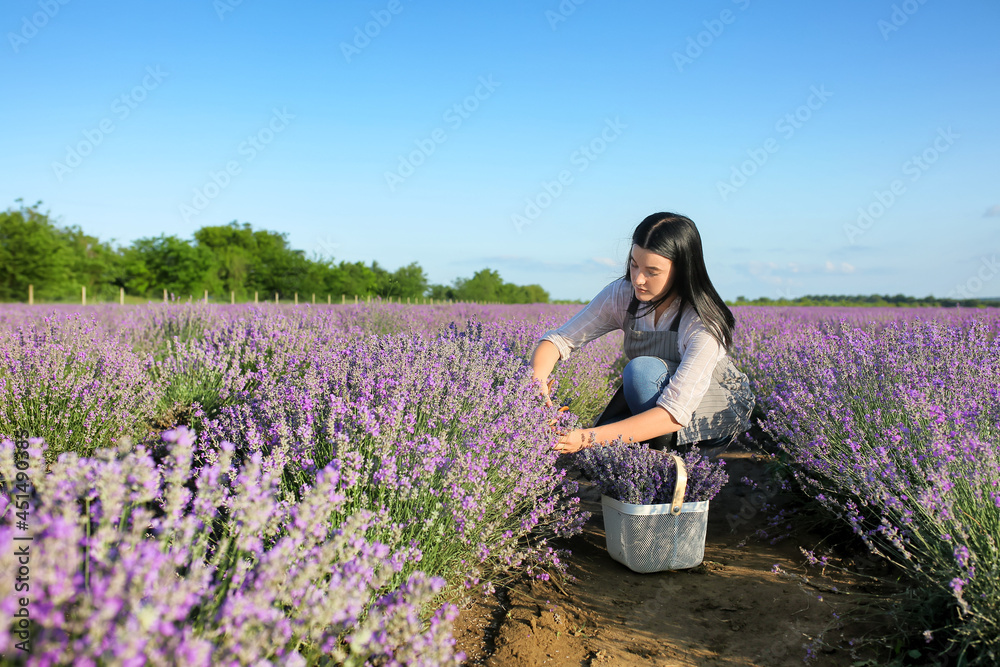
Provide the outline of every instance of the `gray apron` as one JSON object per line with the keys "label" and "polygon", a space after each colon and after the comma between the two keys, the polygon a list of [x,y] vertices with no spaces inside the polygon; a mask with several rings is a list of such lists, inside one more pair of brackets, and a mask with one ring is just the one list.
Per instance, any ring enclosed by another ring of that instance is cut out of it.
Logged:
{"label": "gray apron", "polygon": [[[736,368],[729,356],[725,355],[717,363],[706,394],[693,413],[689,424],[677,432],[653,439],[650,445],[659,449],[666,445],[683,445],[711,440],[713,447],[725,449],[735,436],[748,428],[754,400],[747,376]],[[633,327],[638,303],[634,298],[629,307],[625,328],[624,351],[629,360],[642,356],[655,356],[665,361],[671,377],[682,362],[679,344],[679,327],[681,312],[676,315],[668,331],[638,331]],[[632,416],[620,384],[607,407],[595,421],[594,425],[613,422]]]}

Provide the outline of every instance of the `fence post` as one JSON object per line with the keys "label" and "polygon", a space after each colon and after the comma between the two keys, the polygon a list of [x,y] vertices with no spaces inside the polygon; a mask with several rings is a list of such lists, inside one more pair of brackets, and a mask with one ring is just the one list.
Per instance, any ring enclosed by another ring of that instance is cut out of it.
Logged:
{"label": "fence post", "polygon": [[120,287],[119,301],[122,306],[124,305],[124,288]]}
{"label": "fence post", "polygon": [[234,305],[235,303],[235,291],[233,290],[231,290],[231,305]]}
{"label": "fence post", "polygon": [[168,295],[167,290],[165,287],[163,290],[163,300],[164,304],[168,303]]}
{"label": "fence post", "polygon": [[297,291],[294,294],[294,305],[298,305]]}
{"label": "fence post", "polygon": [[86,287],[82,285],[81,299],[82,297],[82,305],[86,306]]}
{"label": "fence post", "polygon": [[275,292],[275,304],[277,305],[279,302],[279,297],[278,292]]}
{"label": "fence post", "polygon": [[255,305],[258,304],[258,293],[256,290],[254,293],[254,303]]}
{"label": "fence post", "polygon": [[33,305],[33,284],[29,284],[28,289],[28,303],[29,305]]}
{"label": "fence post", "polygon": [[208,302],[208,293],[207,289],[205,290],[204,291],[204,302],[207,306]]}
{"label": "fence post", "polygon": [[315,305],[316,301],[316,296],[314,292],[312,295],[312,304]]}

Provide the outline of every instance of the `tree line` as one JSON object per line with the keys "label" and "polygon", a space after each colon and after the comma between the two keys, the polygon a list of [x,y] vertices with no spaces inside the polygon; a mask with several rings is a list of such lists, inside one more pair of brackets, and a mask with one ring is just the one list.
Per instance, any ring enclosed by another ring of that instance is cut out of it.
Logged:
{"label": "tree line", "polygon": [[396,300],[428,298],[479,302],[524,303],[549,302],[549,294],[539,285],[517,285],[503,281],[499,273],[486,267],[469,278],[458,278],[450,285],[430,284],[424,270],[416,261],[391,271],[373,261],[369,264],[306,256],[305,252],[290,247],[285,233],[253,229],[249,223],[201,227],[190,240],[167,234],[142,238],[120,248],[87,234],[76,226],[61,226],[39,210],[40,203],[0,212],[0,301],[25,301],[31,284],[36,299],[44,301],[66,301],[79,299],[82,286],[95,300],[117,300],[120,288],[133,297],[160,298],[164,289],[178,298],[201,297],[207,291],[211,298],[227,302],[233,294],[238,301],[251,300],[256,292],[266,301],[276,293],[286,298],[299,294],[392,298]]}

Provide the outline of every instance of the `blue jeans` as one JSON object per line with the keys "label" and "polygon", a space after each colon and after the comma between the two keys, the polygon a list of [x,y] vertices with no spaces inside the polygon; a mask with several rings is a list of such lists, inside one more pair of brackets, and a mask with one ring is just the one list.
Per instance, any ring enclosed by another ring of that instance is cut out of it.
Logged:
{"label": "blue jeans", "polygon": [[[602,423],[612,423],[643,412],[654,407],[663,390],[667,385],[671,376],[665,361],[657,357],[649,356],[641,356],[630,360],[623,371],[622,386],[624,397],[628,405],[629,414],[620,413],[601,420]],[[720,453],[733,439],[733,435],[725,437],[701,441],[694,444],[705,454]],[[676,432],[650,439],[650,447],[654,449],[676,448]]]}

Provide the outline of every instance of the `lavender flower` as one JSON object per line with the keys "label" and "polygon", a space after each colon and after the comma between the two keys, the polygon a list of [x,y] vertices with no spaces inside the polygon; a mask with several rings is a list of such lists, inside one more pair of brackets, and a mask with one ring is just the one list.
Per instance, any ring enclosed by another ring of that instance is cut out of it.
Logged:
{"label": "lavender flower", "polygon": [[[646,444],[618,440],[606,445],[599,445],[581,450],[577,455],[577,462],[583,472],[603,494],[620,501],[635,504],[659,504],[672,502],[676,484],[676,470],[673,457],[649,448]],[[701,455],[697,448],[693,448],[682,456],[688,475],[684,498],[685,502],[708,501],[715,497],[728,480],[724,460],[712,461]]]}

